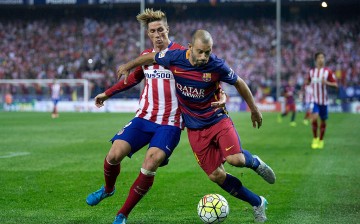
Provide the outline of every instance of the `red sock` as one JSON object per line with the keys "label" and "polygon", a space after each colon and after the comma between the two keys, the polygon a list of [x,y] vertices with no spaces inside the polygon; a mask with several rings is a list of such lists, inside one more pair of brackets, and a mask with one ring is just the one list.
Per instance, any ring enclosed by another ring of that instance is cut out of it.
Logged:
{"label": "red sock", "polygon": [[317,120],[314,120],[312,123],[312,129],[314,138],[317,138],[317,133],[318,125]]}
{"label": "red sock", "polygon": [[104,164],[104,168],[105,186],[105,192],[107,193],[111,193],[114,189],[115,184],[118,174],[119,176],[120,170],[120,164],[115,165],[109,164],[105,157]]}
{"label": "red sock", "polygon": [[304,119],[308,119],[310,116],[310,112],[308,110],[305,115]]}
{"label": "red sock", "polygon": [[323,140],[326,128],[326,122],[325,121],[321,121],[320,130],[320,140]]}
{"label": "red sock", "polygon": [[130,189],[129,195],[128,196],[124,204],[117,214],[122,214],[126,216],[127,217],[131,211],[135,206],[150,189],[153,184],[154,179],[154,175],[146,175],[141,172],[140,173],[138,177],[135,181]]}

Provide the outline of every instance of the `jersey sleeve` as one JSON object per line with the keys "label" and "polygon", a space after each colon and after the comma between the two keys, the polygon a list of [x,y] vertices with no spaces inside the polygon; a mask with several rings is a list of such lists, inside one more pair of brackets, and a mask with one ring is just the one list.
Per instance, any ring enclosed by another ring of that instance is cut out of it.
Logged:
{"label": "jersey sleeve", "polygon": [[220,72],[220,81],[222,81],[232,85],[234,85],[237,80],[238,76],[225,62],[221,60],[220,65],[219,74]]}
{"label": "jersey sleeve", "polygon": [[179,53],[179,49],[174,50],[162,51],[159,52],[155,55],[155,59],[156,63],[165,67],[169,67],[171,64],[177,57]]}
{"label": "jersey sleeve", "polygon": [[336,82],[336,80],[334,72],[333,73],[330,69],[329,71],[329,75],[328,73],[327,81],[332,82],[332,83]]}
{"label": "jersey sleeve", "polygon": [[131,88],[141,82],[144,77],[144,73],[143,72],[142,67],[138,66],[128,77],[128,79],[127,84],[124,84],[124,80],[122,80],[117,83],[105,91],[105,94],[110,97],[118,93],[126,90]]}
{"label": "jersey sleeve", "polygon": [[306,76],[306,78],[309,84],[311,83],[311,79],[310,72],[312,70],[309,70]]}

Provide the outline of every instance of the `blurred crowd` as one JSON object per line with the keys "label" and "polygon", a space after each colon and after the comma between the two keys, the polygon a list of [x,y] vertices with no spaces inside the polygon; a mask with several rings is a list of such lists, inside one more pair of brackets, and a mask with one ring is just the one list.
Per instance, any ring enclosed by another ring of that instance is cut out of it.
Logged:
{"label": "blurred crowd", "polygon": [[[136,57],[140,53],[139,46],[139,23],[133,18],[112,20],[106,19],[80,18],[82,19],[65,19],[57,21],[43,19],[30,21],[22,20],[16,20],[0,21],[0,79],[16,79],[89,78],[92,83],[92,95],[99,93],[116,82],[116,67]],[[254,91],[261,89],[262,95],[274,95],[276,75],[276,33],[275,20],[269,19],[254,19],[238,20],[226,18],[215,18],[203,20],[169,20],[170,32],[170,39],[186,46],[191,39],[192,30],[201,29],[206,29],[213,35],[214,43],[213,52],[227,61],[237,74],[244,78]],[[304,21],[288,21],[282,22],[282,79],[284,83],[290,79],[294,80],[298,86],[302,85],[309,69],[313,64],[313,57],[315,52],[322,51],[326,54],[327,64],[335,73],[341,85],[345,86],[360,84],[360,26],[357,19],[344,22],[323,20],[313,21],[308,20]],[[146,37],[146,49],[152,46]],[[139,89],[134,88],[133,93],[138,93]]]}

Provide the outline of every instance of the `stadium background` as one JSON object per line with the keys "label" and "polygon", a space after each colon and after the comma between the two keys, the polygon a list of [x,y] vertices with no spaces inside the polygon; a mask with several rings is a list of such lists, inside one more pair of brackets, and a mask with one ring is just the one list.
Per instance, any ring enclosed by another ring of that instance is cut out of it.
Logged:
{"label": "stadium background", "polygon": [[[103,184],[103,159],[110,147],[108,140],[134,117],[133,105],[123,105],[134,100],[136,107],[139,88],[126,93],[119,94],[120,108],[127,107],[130,113],[60,113],[60,119],[52,119],[49,113],[25,112],[0,112],[0,223],[9,224],[21,223],[34,224],[44,223],[75,224],[107,224],[112,222],[116,212],[123,203],[133,182],[137,176],[145,154],[144,149],[129,159],[124,159],[121,173],[116,185],[117,193],[94,208],[85,203],[85,197]],[[239,177],[248,188],[266,197],[270,203],[267,212],[269,223],[283,224],[344,223],[360,223],[359,177],[360,159],[359,152],[360,115],[345,113],[331,113],[326,134],[326,147],[322,150],[312,150],[310,146],[312,138],[311,127],[300,124],[294,128],[289,126],[288,122],[277,123],[277,113],[263,113],[264,123],[260,129],[252,129],[248,113],[230,113],[245,148],[258,155],[273,168],[277,176],[277,183],[269,186],[251,170],[239,169],[226,165],[227,171]],[[64,5],[62,0],[44,1],[0,0],[0,82],[22,79],[51,79],[55,76],[62,79],[89,77],[92,97],[116,81],[114,73],[117,65],[139,53],[139,26],[134,18],[139,11],[139,3],[108,3],[87,5],[88,1],[80,1],[82,5],[74,4]],[[222,1],[213,6],[204,1],[184,4],[179,0],[173,0],[179,3],[146,4],[146,7],[160,8],[167,12],[171,29],[170,36],[177,42],[187,44],[191,31],[202,25],[214,33],[215,43],[214,51],[228,60],[246,79],[261,104],[263,97],[256,91],[261,87],[263,95],[269,95],[268,100],[274,99],[275,65],[275,1]],[[283,83],[290,77],[301,83],[307,69],[313,65],[312,55],[318,47],[327,52],[328,66],[336,72],[341,85],[340,92],[332,92],[332,110],[351,111],[351,105],[358,105],[359,67],[359,1],[329,1],[326,9],[320,7],[320,1],[283,1],[282,14]],[[180,142],[167,167],[158,170],[156,180],[151,190],[134,209],[128,223],[145,224],[190,224],[201,223],[196,212],[196,205],[202,196],[209,193],[221,193],[230,203],[230,215],[224,223],[253,223],[251,207],[231,196],[210,182],[196,163],[185,133],[183,133]],[[0,110],[4,110],[3,95],[10,90],[15,100],[12,110],[25,111],[34,111],[39,103],[50,102],[49,84],[0,84]],[[69,103],[68,109],[75,110],[73,106],[82,99],[82,86],[63,85],[64,93],[60,106]],[[231,100],[228,105],[235,111],[240,108],[232,90],[228,88]],[[304,113],[298,113],[297,120],[303,118]],[[272,109],[274,105],[268,104],[265,108]],[[119,108],[108,108],[116,112]],[[94,59],[90,65],[88,59]]]}
{"label": "stadium background", "polygon": [[[91,102],[92,98],[116,82],[115,70],[117,66],[137,56],[140,51],[140,26],[135,18],[140,9],[139,1],[115,1],[75,0],[71,1],[59,0],[55,1],[33,0],[0,0],[0,80],[23,79],[89,79],[89,105],[82,105],[84,86],[68,84],[62,85],[63,92],[62,101],[59,105],[59,111],[135,111],[141,85],[113,97],[126,100],[115,100],[110,107],[97,110]],[[246,80],[263,111],[279,111],[281,107],[276,96],[276,12],[275,1],[205,1],[201,0],[185,1],[145,1],[147,7],[161,8],[167,13],[171,39],[186,46],[193,31],[200,28],[209,30],[214,36],[214,53],[225,59],[239,75]],[[322,49],[326,54],[327,64],[335,73],[341,87],[336,91],[332,90],[330,111],[359,112],[360,86],[360,50],[359,1],[327,1],[329,7],[321,8],[321,1],[282,0],[281,43],[282,51],[281,86],[285,86],[288,80],[294,80],[300,90],[307,72],[313,64],[313,53]],[[0,84],[1,89],[0,106],[1,110],[34,111],[49,111],[51,107],[49,83],[38,84]],[[230,111],[247,110],[243,101],[238,97],[234,88],[223,85],[230,98],[227,106]],[[6,93],[11,93],[13,100],[12,107],[6,107],[4,98]],[[298,110],[302,109],[302,94],[299,90],[297,98]],[[146,36],[145,49],[152,46]],[[120,105],[128,105],[122,109]]]}

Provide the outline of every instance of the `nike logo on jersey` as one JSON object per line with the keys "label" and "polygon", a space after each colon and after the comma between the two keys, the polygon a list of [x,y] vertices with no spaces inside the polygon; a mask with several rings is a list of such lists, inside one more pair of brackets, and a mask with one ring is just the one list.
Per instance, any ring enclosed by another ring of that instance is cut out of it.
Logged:
{"label": "nike logo on jersey", "polygon": [[229,151],[230,149],[234,147],[234,145],[231,146],[226,148],[225,147],[225,151]]}
{"label": "nike logo on jersey", "polygon": [[185,72],[179,71],[175,69],[175,71],[174,72],[178,74],[186,74],[188,72]]}

